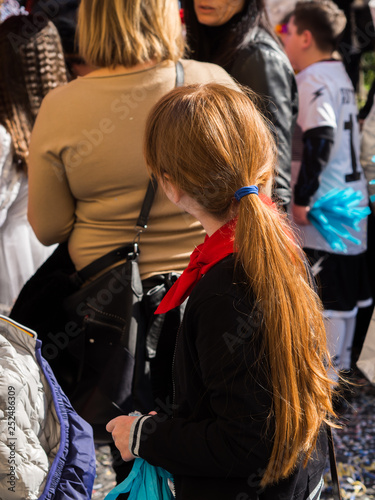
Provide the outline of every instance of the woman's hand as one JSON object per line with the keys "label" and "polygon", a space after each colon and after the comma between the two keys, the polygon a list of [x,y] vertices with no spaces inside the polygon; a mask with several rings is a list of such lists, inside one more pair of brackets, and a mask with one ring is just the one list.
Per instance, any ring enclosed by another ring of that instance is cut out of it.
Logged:
{"label": "woman's hand", "polygon": [[130,431],[134,420],[140,417],[119,416],[109,422],[106,426],[106,430],[111,433],[115,445],[121,453],[121,456],[124,461],[129,461],[135,458],[133,454],[129,451],[129,445]]}

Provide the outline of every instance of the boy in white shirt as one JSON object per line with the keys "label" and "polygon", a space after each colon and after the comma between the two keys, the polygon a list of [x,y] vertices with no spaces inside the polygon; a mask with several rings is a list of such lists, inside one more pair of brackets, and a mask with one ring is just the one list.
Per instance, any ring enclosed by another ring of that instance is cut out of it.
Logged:
{"label": "boy in white shirt", "polygon": [[357,109],[354,89],[341,61],[331,58],[347,22],[344,13],[330,0],[298,1],[288,23],[287,33],[283,37],[284,48],[294,68],[298,73],[296,77],[299,95],[299,114],[297,122],[302,131],[303,153],[301,164],[294,191],[293,218],[299,228],[303,247],[317,275],[324,308],[328,341],[338,369],[348,371],[351,366],[351,351],[358,307],[364,307],[372,303],[365,261],[367,221],[363,219],[359,233],[355,233],[361,244],[346,242],[347,253],[334,250],[309,221],[307,216],[310,209],[318,199],[334,188],[344,189],[350,187],[364,195],[360,206],[368,206],[367,186],[359,159],[359,130],[357,120]]}

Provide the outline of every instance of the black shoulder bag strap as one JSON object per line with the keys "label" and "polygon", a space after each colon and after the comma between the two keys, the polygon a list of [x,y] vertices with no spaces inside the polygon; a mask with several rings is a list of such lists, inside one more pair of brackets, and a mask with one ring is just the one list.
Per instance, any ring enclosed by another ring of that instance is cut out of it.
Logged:
{"label": "black shoulder bag strap", "polygon": [[[136,224],[137,235],[132,243],[129,243],[110,252],[99,258],[71,276],[73,282],[80,286],[90,278],[115,263],[125,259],[133,259],[137,257],[139,253],[138,247],[138,243],[140,235],[147,227],[150,212],[155,196],[158,187],[156,179],[152,177],[148,184],[147,190],[143,202]],[[181,61],[176,61],[176,72],[175,86],[180,88],[184,83],[184,69]]]}
{"label": "black shoulder bag strap", "polygon": [[[139,234],[147,228],[147,224],[151,207],[158,187],[156,179],[152,176],[151,180],[149,182],[146,194],[136,225]],[[182,63],[178,60],[175,65],[176,71],[175,87],[181,87],[184,83],[184,69]]]}
{"label": "black shoulder bag strap", "polygon": [[328,424],[327,427],[328,445],[329,451],[330,467],[331,471],[332,485],[332,490],[333,496],[335,500],[342,500],[341,495],[337,467],[333,439],[331,427]]}

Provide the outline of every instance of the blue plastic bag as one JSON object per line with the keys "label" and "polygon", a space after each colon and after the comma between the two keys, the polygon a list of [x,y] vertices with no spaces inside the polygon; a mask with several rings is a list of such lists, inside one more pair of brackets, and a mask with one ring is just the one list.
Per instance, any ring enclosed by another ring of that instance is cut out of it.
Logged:
{"label": "blue plastic bag", "polygon": [[360,221],[368,216],[371,212],[370,207],[357,207],[363,197],[362,193],[351,188],[348,188],[343,190],[333,189],[314,203],[308,214],[308,219],[325,239],[334,251],[347,252],[347,248],[344,241],[345,239],[358,245],[362,242],[352,235],[347,228],[357,231],[360,230],[359,225]]}
{"label": "blue plastic bag", "polygon": [[[372,203],[375,202],[375,195],[371,195],[370,198],[370,200]],[[374,185],[375,184],[375,180],[371,180],[369,183],[370,185]],[[375,155],[372,160],[375,164]]]}
{"label": "blue plastic bag", "polygon": [[118,485],[107,494],[104,500],[115,500],[119,494],[130,492],[129,500],[173,500],[174,497],[168,484],[168,479],[173,479],[173,476],[162,468],[153,466],[141,458],[136,458],[132,469],[129,475],[123,482]]}

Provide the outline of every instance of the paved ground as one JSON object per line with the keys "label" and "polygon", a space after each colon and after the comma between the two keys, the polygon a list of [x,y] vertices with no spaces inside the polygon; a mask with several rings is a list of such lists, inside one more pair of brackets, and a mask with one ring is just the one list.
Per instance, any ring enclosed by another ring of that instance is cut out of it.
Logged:
{"label": "paved ground", "polygon": [[[358,378],[356,383],[360,384],[355,388],[350,403],[342,414],[340,420],[343,425],[342,429],[334,432],[335,445],[343,500],[375,500],[375,387],[362,378]],[[107,446],[97,447],[97,473],[92,500],[103,500],[105,496],[115,485],[114,475],[112,471],[109,450]],[[322,500],[332,500],[329,467],[325,476],[325,486],[322,496]]]}
{"label": "paved ground", "polygon": [[[343,425],[342,429],[334,432],[335,443],[341,489],[343,499],[354,500],[354,499],[375,500],[375,387],[362,378],[357,378],[359,386],[354,388],[354,394],[347,408],[343,413],[340,420]],[[329,483],[330,475],[327,471],[326,480],[326,487],[322,498],[331,500]]]}
{"label": "paved ground", "polygon": [[111,458],[108,446],[102,446],[96,448],[97,469],[97,475],[96,479],[94,483],[94,488],[92,498],[94,500],[103,500],[106,494],[116,485],[115,478],[113,471],[111,467]]}

